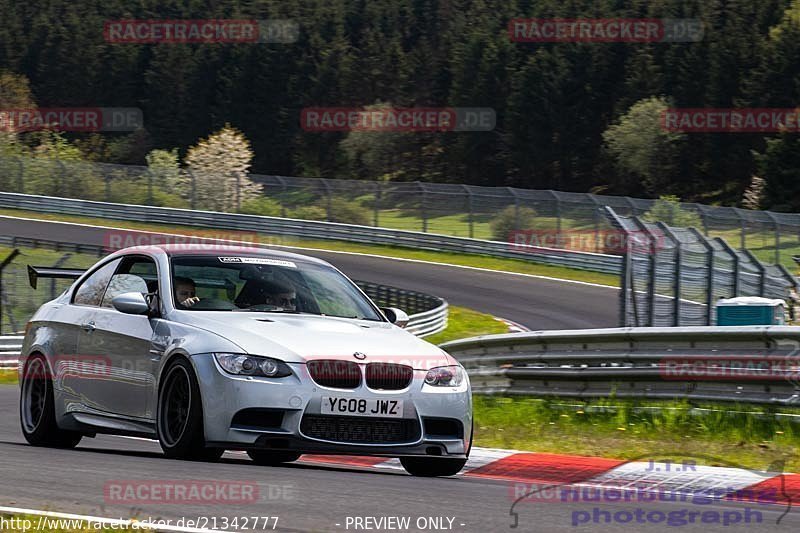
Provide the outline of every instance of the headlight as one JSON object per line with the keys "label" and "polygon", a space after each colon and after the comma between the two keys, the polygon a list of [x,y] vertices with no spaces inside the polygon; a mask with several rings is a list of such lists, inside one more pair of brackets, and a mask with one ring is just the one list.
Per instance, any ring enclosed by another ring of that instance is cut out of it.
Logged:
{"label": "headlight", "polygon": [[288,376],[292,374],[291,370],[286,363],[276,359],[265,357],[241,354],[215,353],[214,356],[221,367],[228,373],[238,375],[271,377],[271,378]]}
{"label": "headlight", "polygon": [[463,380],[463,375],[464,371],[462,367],[457,365],[432,368],[428,371],[425,378],[425,384],[432,386],[455,387],[460,385]]}

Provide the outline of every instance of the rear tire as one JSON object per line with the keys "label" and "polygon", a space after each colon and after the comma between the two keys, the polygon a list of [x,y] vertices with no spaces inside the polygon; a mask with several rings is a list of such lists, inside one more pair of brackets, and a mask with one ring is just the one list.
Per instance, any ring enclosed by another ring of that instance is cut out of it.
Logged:
{"label": "rear tire", "polygon": [[302,454],[295,452],[271,450],[247,450],[247,454],[256,464],[264,466],[274,466],[290,462],[296,461]]}
{"label": "rear tire", "polygon": [[466,459],[423,457],[401,457],[400,461],[405,470],[411,475],[419,477],[429,477],[452,476],[460,472],[466,463]]}
{"label": "rear tire", "polygon": [[165,455],[170,458],[199,461],[216,461],[223,455],[224,449],[206,447],[203,423],[203,414],[199,386],[191,364],[183,358],[178,358],[166,369],[159,393],[156,428],[159,442]]}
{"label": "rear tire", "polygon": [[53,387],[49,368],[44,357],[37,354],[29,358],[26,362],[22,379],[20,399],[20,420],[22,432],[27,442],[34,446],[62,448],[73,448],[79,443],[82,437],[81,433],[60,429],[56,422]]}

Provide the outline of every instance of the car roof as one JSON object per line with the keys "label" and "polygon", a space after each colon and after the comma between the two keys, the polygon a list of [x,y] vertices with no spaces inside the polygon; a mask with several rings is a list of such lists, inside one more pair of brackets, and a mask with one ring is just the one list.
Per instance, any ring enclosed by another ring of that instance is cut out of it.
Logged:
{"label": "car roof", "polygon": [[249,246],[243,246],[208,244],[159,244],[131,247],[119,250],[116,254],[130,254],[138,251],[161,252],[170,257],[193,256],[234,256],[257,257],[307,262],[330,266],[329,262],[313,257],[295,253]]}

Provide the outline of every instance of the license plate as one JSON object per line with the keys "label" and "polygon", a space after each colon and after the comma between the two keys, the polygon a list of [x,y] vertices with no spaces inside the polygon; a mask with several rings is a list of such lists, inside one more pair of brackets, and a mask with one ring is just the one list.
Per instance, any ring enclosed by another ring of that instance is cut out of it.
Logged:
{"label": "license plate", "polygon": [[391,418],[401,418],[403,414],[403,400],[387,399],[366,399],[338,397],[322,397],[321,413],[323,414]]}

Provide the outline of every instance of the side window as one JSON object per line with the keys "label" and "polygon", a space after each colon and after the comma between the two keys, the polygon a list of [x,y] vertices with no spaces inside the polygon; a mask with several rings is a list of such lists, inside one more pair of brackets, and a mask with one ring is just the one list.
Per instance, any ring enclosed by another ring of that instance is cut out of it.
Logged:
{"label": "side window", "polygon": [[76,291],[72,302],[77,305],[94,306],[99,306],[103,299],[104,294],[111,278],[120,263],[121,259],[117,259],[101,267],[83,281]]}
{"label": "side window", "polygon": [[112,301],[115,297],[128,292],[138,292],[145,294],[156,292],[158,287],[157,270],[155,263],[152,259],[144,257],[127,257],[122,259],[122,263],[111,279],[102,301],[102,307],[113,308]]}

